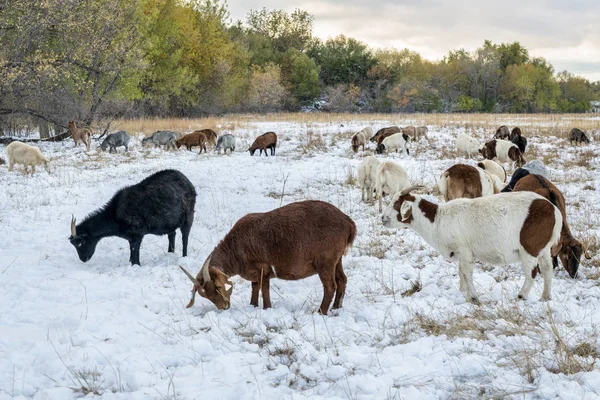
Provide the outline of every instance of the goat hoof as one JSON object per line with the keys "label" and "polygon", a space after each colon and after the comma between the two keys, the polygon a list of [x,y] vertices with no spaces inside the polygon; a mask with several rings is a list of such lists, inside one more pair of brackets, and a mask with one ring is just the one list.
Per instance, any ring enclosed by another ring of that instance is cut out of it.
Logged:
{"label": "goat hoof", "polygon": [[521,294],[519,294],[518,297],[519,300],[524,300],[526,299],[525,296],[524,296]]}
{"label": "goat hoof", "polygon": [[469,302],[475,305],[479,305],[481,304],[477,297],[473,296],[471,296],[469,300]]}

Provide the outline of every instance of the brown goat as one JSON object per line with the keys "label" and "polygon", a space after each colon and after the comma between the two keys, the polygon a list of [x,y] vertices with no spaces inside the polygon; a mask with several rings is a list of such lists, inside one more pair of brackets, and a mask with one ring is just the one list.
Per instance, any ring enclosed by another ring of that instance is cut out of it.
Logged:
{"label": "brown goat", "polygon": [[275,151],[277,143],[277,137],[276,133],[272,132],[268,132],[258,137],[257,137],[251,146],[248,150],[252,157],[257,149],[260,150],[259,155],[262,155],[263,150],[265,152],[265,156],[268,156],[267,149],[271,149],[271,156],[275,155]]}
{"label": "brown goat", "polygon": [[183,145],[186,146],[187,150],[191,151],[192,147],[196,146],[200,146],[200,154],[204,149],[204,152],[207,152],[206,143],[208,140],[205,133],[202,131],[195,131],[186,135],[180,139],[176,140],[175,143],[178,149]]}
{"label": "brown goat", "polygon": [[[540,175],[530,174],[520,179],[514,187],[513,191],[529,191],[534,192],[546,198],[559,209],[563,218],[563,222],[561,230],[559,245],[560,250],[558,255],[563,266],[572,278],[576,277],[581,257],[584,252],[586,258],[591,258],[588,252],[585,252],[581,243],[572,236],[566,217],[566,203],[563,195],[557,187],[548,180]],[[555,268],[559,265],[557,257],[553,257],[553,264]]]}
{"label": "brown goat", "polygon": [[375,142],[380,145],[382,139],[384,138],[378,139],[382,136],[385,135],[389,136],[395,133],[401,132],[401,128],[397,126],[393,126],[384,128],[378,130],[374,136],[369,139],[371,142]]}
{"label": "brown goat", "polygon": [[346,287],[347,279],[342,266],[342,257],[353,242],[356,235],[356,227],[352,219],[331,204],[320,201],[307,200],[290,204],[268,212],[248,214],[240,219],[212,252],[195,278],[183,268],[182,269],[194,284],[191,300],[187,307],[192,307],[196,292],[214,303],[218,309],[229,309],[232,287],[228,277],[238,275],[252,283],[251,305],[258,307],[259,291],[262,291],[263,305],[265,309],[271,307],[270,294],[270,279],[299,280],[318,274],[323,285],[324,295],[318,312],[326,315],[335,293],[333,309],[341,308]]}
{"label": "brown goat", "polygon": [[494,139],[504,139],[509,137],[510,133],[510,132],[507,126],[503,125],[498,128],[494,136]]}
{"label": "brown goat", "polygon": [[409,136],[411,139],[412,140],[416,140],[418,139],[417,132],[417,128],[411,125],[404,128],[401,128],[401,130],[404,134]]}
{"label": "brown goat", "polygon": [[91,143],[92,131],[88,128],[77,128],[75,121],[68,121],[68,129],[70,130],[71,134],[76,146],[77,146],[81,143],[86,145],[86,149],[89,153]]}
{"label": "brown goat", "polygon": [[191,133],[204,133],[205,136],[208,142],[214,146],[216,146],[217,137],[217,133],[214,130],[210,129],[203,129],[201,130],[197,130]]}

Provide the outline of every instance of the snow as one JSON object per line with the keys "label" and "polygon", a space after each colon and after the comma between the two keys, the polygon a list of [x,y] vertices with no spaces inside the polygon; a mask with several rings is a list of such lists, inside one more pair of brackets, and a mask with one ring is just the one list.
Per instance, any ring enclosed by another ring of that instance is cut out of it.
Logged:
{"label": "snow", "polygon": [[[541,280],[537,279],[528,301],[515,300],[524,279],[519,265],[501,266],[477,265],[473,279],[482,305],[468,304],[458,288],[457,265],[444,259],[412,231],[383,229],[375,206],[360,203],[360,189],[347,181],[367,152],[351,153],[350,135],[367,125],[359,120],[345,123],[319,123],[257,122],[234,131],[238,150],[247,148],[256,134],[272,130],[280,134],[276,157],[257,157],[241,151],[229,155],[143,148],[135,137],[129,154],[86,153],[70,141],[39,145],[51,161],[51,175],[43,171],[24,177],[19,166],[9,173],[5,164],[0,170],[0,398],[69,399],[86,395],[112,399],[182,399],[205,398],[239,399],[324,398],[333,399],[468,398],[600,398],[599,343],[600,306],[599,257],[583,261],[578,279],[570,279],[563,269],[555,271],[551,302],[540,302]],[[308,198],[329,201],[355,220],[359,233],[344,262],[348,286],[343,308],[321,317],[317,312],[323,289],[317,276],[298,281],[271,281],[273,308],[266,310],[249,306],[251,284],[235,276],[231,309],[219,312],[211,303],[197,296],[195,307],[186,310],[192,284],[177,266],[182,265],[195,274],[216,244],[240,217]],[[140,253],[142,266],[129,266],[128,242],[115,237],[102,240],[90,262],[82,263],[67,238],[72,213],[79,220],[109,200],[118,188],[135,183],[165,167],[179,169],[194,183],[198,196],[187,258],[181,257],[181,237],[178,231],[175,254],[167,253],[167,237],[145,236]],[[528,136],[539,155],[560,150],[559,156],[547,156],[553,179],[568,199],[568,218],[575,237],[600,245],[598,223],[600,212],[598,143],[574,149],[563,138]],[[413,184],[425,184],[436,202],[436,180],[446,168],[458,162],[475,163],[455,156],[454,140],[461,131],[482,139],[491,135],[481,129],[429,126],[429,139],[411,145],[411,155],[390,155],[406,169]],[[573,357],[574,349],[584,342],[590,346],[592,353]],[[401,296],[417,280],[423,288],[412,295]],[[397,122],[373,121],[374,130]],[[580,365],[570,372],[564,368],[565,360]]]}

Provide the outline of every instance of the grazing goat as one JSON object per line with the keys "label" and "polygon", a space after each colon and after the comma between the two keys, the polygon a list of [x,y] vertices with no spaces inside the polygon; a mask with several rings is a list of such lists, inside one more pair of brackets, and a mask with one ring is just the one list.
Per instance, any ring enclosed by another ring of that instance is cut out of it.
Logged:
{"label": "grazing goat", "polygon": [[403,128],[401,128],[401,132],[405,135],[407,135],[410,139],[415,140],[417,140],[417,129],[413,126],[411,125]]}
{"label": "grazing goat", "polygon": [[401,132],[401,128],[397,126],[393,126],[384,128],[378,130],[374,136],[370,138],[370,142],[375,142],[379,144],[380,142],[378,138],[384,135],[390,136],[392,134],[396,133]]}
{"label": "grazing goat", "polygon": [[200,148],[199,155],[204,149],[204,152],[207,152],[206,146],[206,142],[208,141],[206,134],[202,131],[195,131],[186,135],[180,139],[176,140],[175,143],[178,150],[182,145],[186,147],[188,151],[191,151],[193,146],[199,146]]}
{"label": "grazing goat", "polygon": [[108,135],[101,144],[100,147],[102,151],[106,151],[107,148],[109,148],[109,153],[113,152],[117,153],[116,147],[124,146],[127,153],[128,149],[128,145],[131,138],[127,132],[123,131],[119,131]]}
{"label": "grazing goat", "polygon": [[482,149],[479,150],[483,157],[489,160],[498,159],[501,163],[508,162],[514,162],[517,167],[521,167],[525,162],[521,152],[517,146],[511,142],[504,140],[497,140],[496,139],[486,142]]}
{"label": "grazing goat", "polygon": [[201,130],[197,130],[191,133],[203,133],[206,138],[207,142],[213,145],[214,146],[216,146],[217,138],[217,134],[214,130],[210,129],[203,129]]}
{"label": "grazing goat", "polygon": [[32,176],[35,172],[35,167],[38,165],[43,165],[46,171],[50,173],[48,162],[48,160],[37,147],[34,147],[19,141],[14,141],[7,145],[6,150],[9,165],[7,170],[12,171],[14,164],[22,164],[25,169],[25,175],[28,175],[28,167],[32,166]]}
{"label": "grazing goat", "polygon": [[577,128],[573,128],[569,133],[568,138],[571,145],[574,141],[576,144],[585,143],[589,143],[590,141],[589,139],[583,131]]}
{"label": "grazing goat", "polygon": [[491,160],[484,160],[477,163],[477,167],[481,168],[490,174],[495,175],[499,179],[501,183],[506,183],[507,178],[507,174],[505,168],[501,165],[495,161]]}
{"label": "grazing goat", "polygon": [[154,144],[156,146],[165,146],[165,150],[173,149],[174,150],[177,148],[175,143],[177,139],[177,133],[170,131],[158,131],[153,133],[150,137],[145,137],[142,141],[142,145],[144,146],[150,143]]}
{"label": "grazing goat", "polygon": [[426,139],[428,139],[428,128],[425,126],[421,126],[416,128],[416,132],[417,138],[415,139],[419,139],[422,137],[424,137]]}
{"label": "grazing goat", "polygon": [[406,151],[407,155],[409,155],[409,151],[408,146],[409,136],[403,132],[399,132],[383,138],[376,148],[376,154],[382,154],[384,150],[388,153],[393,150],[401,149]]}
{"label": "grazing goat", "polygon": [[370,136],[373,134],[372,129],[368,127],[354,134],[351,139],[351,146],[354,153],[357,153],[360,146],[362,146],[362,150],[364,151],[365,149],[365,145]]}
{"label": "grazing goat", "polygon": [[493,194],[499,193],[501,183],[497,177],[492,175],[480,168],[464,164],[456,164],[447,169],[440,177],[439,186],[440,191],[443,196],[445,201],[449,201],[459,198],[475,198],[494,195]]}
{"label": "grazing goat", "polygon": [[77,128],[75,121],[68,121],[68,128],[71,134],[76,146],[77,146],[81,143],[85,145],[88,152],[90,151],[92,133],[89,128]]}
{"label": "grazing goat", "polygon": [[503,125],[498,128],[494,136],[494,139],[505,139],[509,137],[510,133],[510,132],[507,126]]}
{"label": "grazing goat", "polygon": [[522,154],[524,154],[527,144],[527,140],[526,138],[522,136],[520,128],[516,127],[514,127],[508,139],[518,147]]}
{"label": "grazing goat", "polygon": [[549,180],[550,176],[548,171],[541,161],[537,160],[531,160],[524,164],[523,167],[516,169],[512,176],[510,181],[508,184],[501,192],[508,192],[512,191],[519,180],[531,174],[535,174],[540,175]]}
{"label": "grazing goat", "polygon": [[456,144],[458,153],[461,154],[465,154],[469,158],[478,153],[482,147],[478,140],[475,139],[466,134],[462,133],[457,136]]}
{"label": "grazing goat", "polygon": [[267,149],[271,149],[271,156],[275,155],[275,151],[277,143],[277,137],[276,133],[272,132],[268,132],[256,138],[255,140],[248,150],[251,156],[253,156],[256,150],[260,150],[259,155],[262,155],[263,150],[265,152],[265,156],[268,156]]}
{"label": "grazing goat", "polygon": [[[558,256],[553,257],[553,264],[555,268],[558,266],[558,257],[572,279],[576,277],[581,257],[584,252],[582,244],[572,236],[566,217],[566,203],[563,195],[557,187],[544,177],[535,174],[531,174],[518,181],[512,192],[527,191],[536,193],[547,199],[560,210],[562,217],[562,226],[560,236]],[[585,258],[592,258],[586,250]]]}
{"label": "grazing goat", "polygon": [[195,278],[181,266],[183,271],[193,283],[192,296],[187,308],[191,307],[194,303],[196,293],[212,302],[219,310],[228,309],[233,288],[229,278],[236,275],[252,282],[251,306],[258,307],[259,291],[262,291],[263,308],[271,308],[270,293],[270,279],[298,280],[317,274],[322,282],[324,294],[319,310],[321,314],[326,315],[334,295],[333,310],[341,307],[346,288],[347,279],[342,267],[342,257],[353,242],[356,235],[356,227],[352,219],[331,204],[320,201],[307,200],[290,204],[268,212],[248,214],[236,222],[229,232],[210,254]]}
{"label": "grazing goat", "polygon": [[129,241],[130,247],[130,263],[140,265],[139,255],[140,247],[143,238],[146,234],[163,235],[168,234],[168,252],[174,252],[175,246],[176,229],[180,229],[182,235],[183,251],[183,257],[187,256],[188,237],[193,223],[196,194],[194,187],[187,177],[178,171],[167,169],[156,173],[136,184],[119,190],[107,204],[87,216],[81,223],[77,224],[75,218],[72,218],[70,242],[76,249],[81,261],[86,262],[93,256],[98,242],[103,238],[113,236],[121,237]]}
{"label": "grazing goat", "polygon": [[361,200],[371,202],[373,199],[373,193],[376,185],[376,181],[377,171],[379,166],[381,162],[377,158],[373,156],[367,156],[361,163],[358,168],[358,182],[361,188]]}
{"label": "grazing goat", "polygon": [[229,149],[231,154],[235,149],[235,144],[236,144],[234,135],[229,134],[225,134],[219,137],[215,148],[218,152],[219,155],[221,151],[222,148],[224,152],[225,155],[228,148]]}
{"label": "grazing goat", "polygon": [[375,189],[379,207],[379,212],[382,212],[382,198],[385,193],[391,196],[411,185],[408,179],[408,174],[402,166],[390,160],[386,160],[381,163],[377,169],[375,185]]}
{"label": "grazing goat", "polygon": [[532,192],[506,193],[473,199],[457,199],[446,203],[436,204],[426,200],[420,196],[411,194],[412,187],[395,195],[383,214],[382,221],[384,226],[393,228],[408,227],[418,234],[444,257],[452,261],[459,260],[459,290],[466,291],[468,301],[478,303],[473,284],[473,266],[476,261],[498,265],[504,265],[520,261],[525,275],[525,281],[518,297],[523,299],[527,297],[533,284],[534,270],[538,264],[544,281],[544,288],[541,298],[548,301],[551,297],[552,263],[551,255],[556,255],[562,224],[562,216],[560,211],[546,199]]}

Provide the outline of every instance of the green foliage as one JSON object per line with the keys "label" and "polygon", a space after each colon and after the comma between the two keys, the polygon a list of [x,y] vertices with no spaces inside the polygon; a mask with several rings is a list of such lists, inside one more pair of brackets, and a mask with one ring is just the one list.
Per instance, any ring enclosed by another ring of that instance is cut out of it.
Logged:
{"label": "green foliage", "polygon": [[283,79],[289,84],[291,93],[298,102],[307,102],[313,100],[318,97],[320,93],[319,78],[319,69],[314,61],[305,54],[294,48],[286,51],[282,64],[282,71]]}

